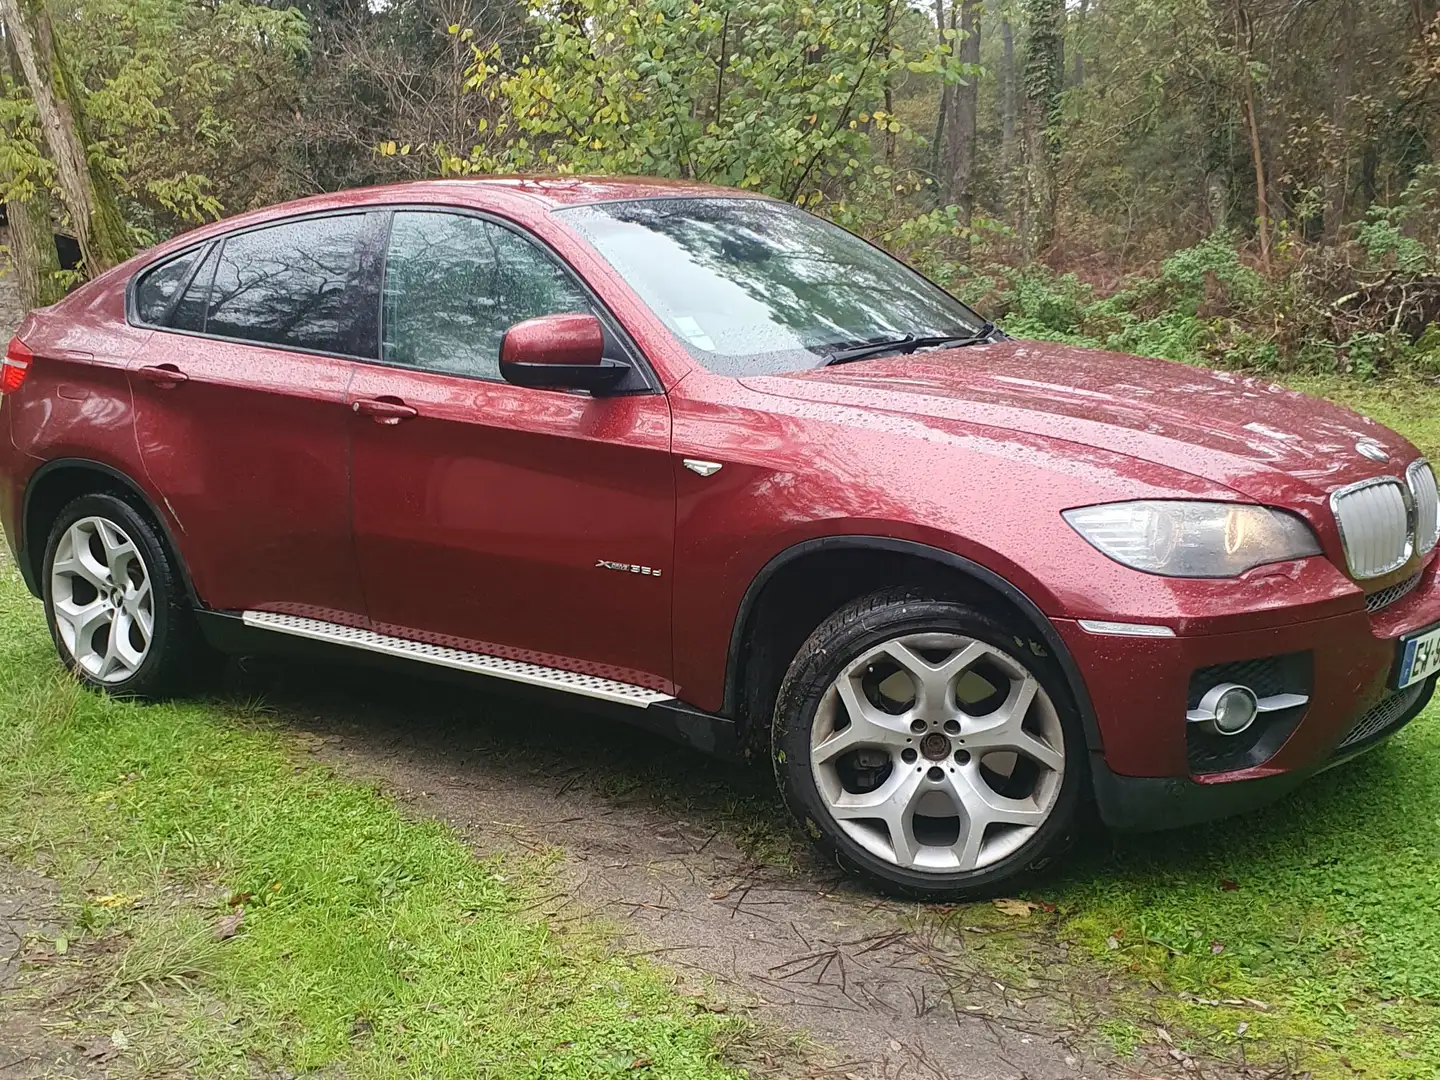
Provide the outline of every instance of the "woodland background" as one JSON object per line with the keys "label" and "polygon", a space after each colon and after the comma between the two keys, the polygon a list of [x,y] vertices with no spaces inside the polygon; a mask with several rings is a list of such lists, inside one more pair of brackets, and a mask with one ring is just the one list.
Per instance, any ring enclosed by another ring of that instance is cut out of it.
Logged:
{"label": "woodland background", "polygon": [[[758,190],[796,202],[879,241],[1019,335],[1062,339],[1187,361],[1284,372],[1440,375],[1440,169],[1440,0],[595,0],[305,0],[294,5],[236,0],[0,0],[6,55],[0,59],[0,185],[10,224],[10,266],[26,302],[40,303],[151,242],[217,216],[308,193],[406,178],[503,172],[586,172],[683,176]],[[49,238],[56,229],[79,240],[80,268],[61,270]]]}

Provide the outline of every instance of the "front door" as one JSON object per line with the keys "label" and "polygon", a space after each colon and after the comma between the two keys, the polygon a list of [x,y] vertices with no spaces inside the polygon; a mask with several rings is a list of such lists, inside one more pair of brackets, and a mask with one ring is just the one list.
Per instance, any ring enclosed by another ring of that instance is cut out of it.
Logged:
{"label": "front door", "polygon": [[355,542],[369,613],[377,631],[671,691],[670,607],[675,501],[669,454],[670,418],[666,398],[658,392],[609,397],[514,387],[499,379],[499,346],[509,325],[544,314],[596,310],[588,294],[549,252],[517,231],[479,217],[440,211],[398,211],[393,215],[383,291],[381,365],[359,367],[350,388]]}
{"label": "front door", "polygon": [[[367,345],[358,339],[354,316],[374,301],[374,282],[364,285],[359,256],[367,215],[348,213],[295,220],[230,235],[153,271],[136,286],[140,318],[157,329],[130,367],[138,441],[146,471],[177,522],[177,536],[201,598],[216,609],[281,611],[345,623],[364,622],[364,606],[351,538],[347,392],[357,352],[373,354],[373,317]],[[184,276],[183,293],[167,303],[164,290]]]}

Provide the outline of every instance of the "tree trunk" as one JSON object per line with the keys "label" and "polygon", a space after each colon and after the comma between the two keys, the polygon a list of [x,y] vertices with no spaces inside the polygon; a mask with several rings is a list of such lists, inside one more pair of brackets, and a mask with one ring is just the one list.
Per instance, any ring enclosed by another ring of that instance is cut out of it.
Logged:
{"label": "tree trunk", "polygon": [[1350,147],[1352,143],[1347,127],[1349,104],[1353,84],[1355,39],[1357,29],[1356,6],[1353,0],[1341,0],[1340,19],[1340,32],[1336,45],[1335,69],[1331,90],[1332,97],[1331,112],[1332,135],[1327,141],[1327,159],[1324,166],[1324,234],[1329,241],[1336,239],[1345,222],[1350,188]]}
{"label": "tree trunk", "polygon": [[1001,23],[1002,48],[1001,69],[1001,168],[1002,180],[1008,180],[1013,171],[1017,156],[1017,139],[1018,99],[1013,28],[1007,16]]}
{"label": "tree trunk", "polygon": [[[942,173],[944,163],[948,161],[945,144],[948,132],[948,116],[952,94],[952,85],[941,80],[935,132],[931,147],[930,171],[936,181],[939,200],[942,204],[949,202],[948,177]],[[937,43],[945,45],[946,13],[944,0],[934,0],[937,37]]]}
{"label": "tree trunk", "polygon": [[1077,88],[1083,86],[1085,78],[1084,52],[1083,46],[1090,0],[1079,0],[1075,24],[1073,68],[1072,84]]}
{"label": "tree trunk", "polygon": [[[962,224],[968,229],[973,220],[974,203],[974,176],[978,123],[978,76],[970,75],[966,82],[956,86],[950,120],[948,184],[951,200],[959,206]],[[982,0],[959,0],[959,58],[963,64],[978,66],[980,61]]]}
{"label": "tree trunk", "polygon": [[1256,220],[1262,266],[1268,275],[1270,268],[1270,216],[1267,179],[1252,80],[1247,73],[1245,77],[1244,107],[1256,184]]}
{"label": "tree trunk", "polygon": [[56,175],[88,272],[96,275],[128,257],[130,250],[123,219],[107,176],[89,161],[83,104],[74,81],[67,70],[43,0],[0,0],[0,10],[33,99],[40,125],[56,171]]}
{"label": "tree trunk", "polygon": [[[55,303],[64,295],[57,276],[60,267],[53,232],[50,192],[34,178],[29,178],[28,193],[23,192],[16,175],[3,175],[7,190],[6,210],[9,227],[9,246],[22,308],[26,310]],[[24,81],[7,32],[5,38],[5,57],[11,82],[19,86]]]}
{"label": "tree trunk", "polygon": [[1054,240],[1058,199],[1056,172],[1060,148],[1061,95],[1063,86],[1062,32],[1065,9],[1064,0],[1024,0],[1027,19],[1027,46],[1024,73],[1023,123],[1024,127],[1025,200],[1021,233],[1026,260],[1038,258]]}

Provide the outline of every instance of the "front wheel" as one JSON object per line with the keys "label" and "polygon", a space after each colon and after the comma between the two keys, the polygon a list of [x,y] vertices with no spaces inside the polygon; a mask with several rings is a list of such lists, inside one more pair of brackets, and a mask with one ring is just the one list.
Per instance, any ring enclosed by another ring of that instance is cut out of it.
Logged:
{"label": "front wheel", "polygon": [[122,696],[164,697],[193,687],[211,659],[199,635],[175,561],[152,525],[125,501],[105,493],[78,497],[63,508],[52,525],[43,563],[44,601],[50,630],[61,659],[77,678],[91,687]]}
{"label": "front wheel", "polygon": [[868,876],[894,891],[932,899],[957,899],[993,893],[1052,859],[1072,839],[1083,789],[1086,761],[1081,724],[1053,662],[992,616],[971,607],[899,589],[853,601],[822,624],[800,650],[781,686],[773,726],[775,768],[787,804],[819,846],[847,870]]}

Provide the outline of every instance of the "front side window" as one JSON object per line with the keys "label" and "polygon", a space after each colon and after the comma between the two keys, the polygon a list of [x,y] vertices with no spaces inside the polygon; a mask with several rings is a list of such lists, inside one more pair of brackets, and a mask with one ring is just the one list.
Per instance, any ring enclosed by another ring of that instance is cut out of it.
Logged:
{"label": "front side window", "polygon": [[546,251],[511,230],[482,219],[447,212],[401,211],[394,213],[385,271],[382,319],[382,360],[400,366],[498,381],[500,346],[506,331],[515,323],[548,314],[594,311],[592,303],[573,277]]}
{"label": "front side window", "polygon": [[751,198],[706,197],[647,199],[571,207],[556,213],[590,242],[700,363],[718,373],[740,377],[818,367],[839,350],[900,338],[961,337],[977,334],[985,324],[977,314],[907,267],[851,233],[787,204]]}
{"label": "front side window", "polygon": [[357,246],[365,219],[362,213],[306,219],[258,229],[226,237],[215,270],[204,327],[205,334],[265,344],[344,354],[352,352],[357,304],[347,304],[347,292],[358,273]]}

